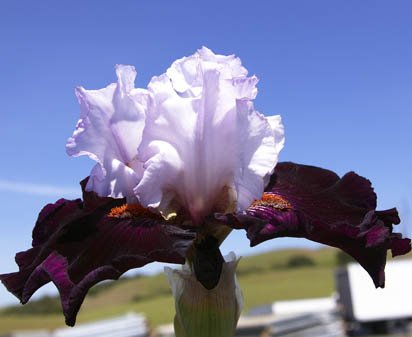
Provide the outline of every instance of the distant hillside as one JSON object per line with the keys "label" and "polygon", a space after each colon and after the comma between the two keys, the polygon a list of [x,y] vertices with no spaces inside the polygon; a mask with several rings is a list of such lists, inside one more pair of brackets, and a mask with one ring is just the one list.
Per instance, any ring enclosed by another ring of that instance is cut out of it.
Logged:
{"label": "distant hillside", "polygon": [[[245,311],[253,307],[278,300],[328,296],[334,291],[334,270],[338,264],[345,262],[347,258],[333,249],[325,248],[318,250],[304,250],[298,249],[275,251],[259,255],[245,257],[240,261],[238,269],[238,277],[245,299]],[[154,276],[139,276],[112,281],[97,285],[91,289],[83,305],[78,317],[78,322],[88,321],[125,313],[129,311],[141,312],[146,314],[152,326],[172,322],[174,313],[174,304],[166,278],[162,273]],[[45,298],[22,306],[6,308],[0,312],[0,334],[15,329],[55,328],[64,325],[64,321],[59,302],[57,298]]]}

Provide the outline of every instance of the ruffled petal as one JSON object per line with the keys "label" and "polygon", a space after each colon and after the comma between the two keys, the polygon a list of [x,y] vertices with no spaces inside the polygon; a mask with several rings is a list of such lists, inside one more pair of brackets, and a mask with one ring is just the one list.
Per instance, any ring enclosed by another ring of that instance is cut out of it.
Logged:
{"label": "ruffled petal", "polygon": [[256,95],[257,77],[246,77],[247,72],[241,65],[240,60],[232,56],[216,55],[204,47],[194,55],[177,61],[169,69],[166,74],[153,78],[149,85],[151,97],[148,108],[145,128],[141,144],[138,150],[139,158],[145,162],[143,178],[135,190],[136,194],[143,206],[157,208],[166,218],[176,213],[186,212],[197,225],[212,211],[238,211],[246,209],[254,199],[261,198],[268,175],[272,173],[280,149],[283,145],[283,127],[278,117],[278,124],[274,130],[268,120],[255,110],[251,101]]}
{"label": "ruffled petal", "polygon": [[359,176],[353,172],[349,172],[340,179],[334,172],[319,168],[291,163],[279,163],[276,168],[267,192],[262,199],[253,203],[244,214],[219,216],[220,220],[229,225],[236,228],[245,228],[253,246],[270,239],[278,237],[301,237],[342,249],[357,260],[371,276],[376,287],[384,287],[384,269],[386,261],[387,250],[391,249],[393,256],[405,254],[411,250],[410,239],[403,238],[400,234],[392,232],[394,225],[400,222],[396,209],[381,211],[376,211],[376,195],[368,180]]}
{"label": "ruffled petal", "polygon": [[116,65],[116,71],[118,82],[100,90],[87,90],[81,87],[75,89],[81,110],[80,118],[72,137],[68,139],[66,147],[68,154],[72,156],[86,155],[97,162],[91,173],[87,188],[88,191],[93,191],[102,196],[118,198],[126,197],[131,201],[135,200],[133,189],[138,183],[142,173],[142,165],[136,158],[137,148],[140,143],[144,124],[146,104],[148,98],[146,90],[133,88],[136,72],[133,66]]}
{"label": "ruffled petal", "polygon": [[99,198],[96,194],[85,192],[85,201],[61,199],[54,204],[47,205],[41,212],[33,232],[33,247],[27,251],[18,253],[15,258],[19,268],[18,272],[0,275],[0,279],[9,290],[25,304],[37,289],[51,281],[55,284],[59,291],[67,325],[74,325],[77,313],[89,289],[102,280],[119,278],[125,271],[156,261],[183,264],[185,261],[186,251],[195,237],[195,233],[165,222],[161,217],[154,215],[140,207],[129,212],[127,207],[117,207],[126,201],[123,199]]}
{"label": "ruffled petal", "polygon": [[[193,55],[176,60],[167,71],[166,74],[172,83],[173,89],[181,95],[194,97],[201,95],[203,84],[203,70],[209,70],[217,69],[220,73],[223,79],[231,80],[239,78],[243,78],[247,76],[247,71],[241,64],[241,60],[233,55],[226,56],[214,54],[211,50],[205,47],[202,47]],[[257,92],[254,88],[255,96]],[[255,79],[257,77],[251,77]]]}
{"label": "ruffled petal", "polygon": [[255,111],[250,101],[241,100],[237,102],[239,128],[242,132],[238,133],[237,143],[242,145],[237,147],[239,163],[239,168],[235,174],[235,182],[237,190],[237,211],[245,210],[253,201],[260,198],[267,184],[277,162],[279,153],[284,144],[283,127],[280,116],[271,116],[278,121],[277,125],[269,123],[268,119]]}

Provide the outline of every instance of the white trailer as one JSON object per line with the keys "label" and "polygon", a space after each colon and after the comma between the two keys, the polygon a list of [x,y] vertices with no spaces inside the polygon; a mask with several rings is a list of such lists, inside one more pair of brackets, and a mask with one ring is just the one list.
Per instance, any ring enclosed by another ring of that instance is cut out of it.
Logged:
{"label": "white trailer", "polygon": [[368,326],[373,328],[386,329],[390,326],[394,326],[398,323],[407,326],[412,318],[412,259],[403,259],[388,261],[385,270],[386,277],[385,288],[380,288],[376,289],[370,277],[362,267],[356,263],[351,263],[337,271],[336,278],[337,290],[345,319],[350,323],[356,323],[361,326]]}

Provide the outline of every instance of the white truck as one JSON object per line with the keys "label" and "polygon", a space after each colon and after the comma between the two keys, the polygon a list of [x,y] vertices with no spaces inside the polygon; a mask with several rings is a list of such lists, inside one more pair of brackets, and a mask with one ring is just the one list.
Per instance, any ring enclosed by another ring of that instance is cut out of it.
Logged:
{"label": "white truck", "polygon": [[384,289],[376,289],[370,277],[360,265],[355,263],[351,263],[337,271],[336,276],[336,282],[339,301],[344,317],[347,322],[349,332],[358,332],[363,331],[373,333],[382,333],[399,331],[404,332],[411,328],[412,316],[412,259],[401,259],[388,261],[385,270],[386,280]]}

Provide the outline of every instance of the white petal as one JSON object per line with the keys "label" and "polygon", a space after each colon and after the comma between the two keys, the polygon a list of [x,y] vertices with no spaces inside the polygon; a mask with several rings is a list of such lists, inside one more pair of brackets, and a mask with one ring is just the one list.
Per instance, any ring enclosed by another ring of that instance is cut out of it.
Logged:
{"label": "white petal", "polygon": [[225,78],[232,78],[243,77],[247,76],[248,72],[241,64],[241,60],[237,57],[233,55],[220,55],[214,54],[211,50],[206,47],[203,47],[197,51],[197,53],[202,61],[209,62],[223,66],[223,72],[227,77]]}
{"label": "white petal", "polygon": [[144,176],[135,191],[144,206],[158,208],[166,217],[177,212],[187,212],[195,223],[201,223],[206,216],[214,211],[240,211],[245,209],[256,199],[261,198],[268,175],[272,173],[281,147],[277,142],[282,140],[277,136],[282,128],[280,120],[274,131],[266,118],[254,110],[251,100],[256,96],[257,77],[245,78],[246,70],[240,65],[240,60],[232,56],[215,55],[205,47],[193,56],[176,61],[164,75],[153,78],[149,85],[151,97],[147,112],[146,125],[138,152],[141,160],[145,162]]}
{"label": "white petal", "polygon": [[116,159],[115,159],[102,163],[104,165],[96,164],[92,170],[86,186],[86,191],[94,191],[100,196],[123,197],[127,197],[129,202],[134,202],[138,200],[133,193],[133,187],[136,186],[139,181],[138,177],[139,175],[135,170],[127,166],[123,163]]}
{"label": "white petal", "polygon": [[198,76],[198,70],[199,62],[198,55],[196,54],[191,56],[182,58],[174,62],[171,67],[167,71],[167,76],[171,79],[174,88],[177,92],[182,93],[189,90],[193,87],[200,86],[201,82],[199,83],[195,82],[201,79]]}
{"label": "white petal", "polygon": [[280,115],[276,115],[272,116],[266,117],[274,133],[275,141],[276,151],[278,155],[284,146],[285,138],[284,128],[281,117]]}
{"label": "white petal", "polygon": [[203,72],[212,69],[217,69],[220,73],[222,79],[229,79],[244,78],[247,74],[247,70],[243,67],[242,67],[240,59],[232,55],[227,56],[214,54],[211,50],[205,47],[202,47],[193,55],[176,60],[166,72],[171,81],[175,91],[186,96],[193,97],[197,96],[201,93],[201,89],[203,85]]}
{"label": "white petal", "polygon": [[240,128],[244,131],[238,134],[238,143],[243,145],[239,149],[238,157],[240,158],[241,166],[241,170],[238,170],[235,179],[238,192],[238,211],[244,210],[255,200],[260,198],[268,181],[266,178],[272,174],[278,159],[278,153],[275,140],[275,134],[268,121],[265,117],[254,110],[251,102],[243,101],[238,102],[239,120]]}
{"label": "white petal", "polygon": [[[212,209],[220,192],[227,186],[233,186],[233,171],[236,165],[236,129],[230,125],[236,125],[236,113],[234,91],[230,86],[223,90],[228,95],[222,96],[219,92],[219,88],[228,84],[220,81],[217,72],[209,71],[203,76],[204,82],[202,97],[194,99],[190,98],[183,98],[174,91],[167,77],[158,78],[150,83],[149,88],[152,92],[154,105],[149,108],[142,143],[139,149],[139,157],[146,162],[144,176],[136,191],[143,205],[151,207],[158,207],[164,214],[170,207],[165,201],[172,199],[165,194],[173,193],[195,222],[201,221]],[[159,170],[156,175],[152,172]]]}
{"label": "white petal", "polygon": [[87,90],[81,87],[76,89],[76,94],[80,105],[81,113],[76,129],[66,145],[67,153],[72,156],[86,155],[97,162],[96,167],[92,170],[88,184],[86,188],[95,192],[102,196],[135,198],[133,189],[139,181],[142,173],[141,165],[136,160],[137,148],[140,143],[144,125],[145,107],[148,93],[144,90],[134,89],[134,82],[136,75],[134,67],[118,65],[116,71],[118,82],[100,90]]}

